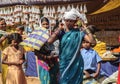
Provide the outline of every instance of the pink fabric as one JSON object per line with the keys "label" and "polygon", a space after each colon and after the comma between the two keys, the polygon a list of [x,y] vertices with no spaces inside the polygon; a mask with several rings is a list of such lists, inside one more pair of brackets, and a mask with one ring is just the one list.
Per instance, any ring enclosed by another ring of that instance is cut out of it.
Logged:
{"label": "pink fabric", "polygon": [[50,68],[49,67],[44,61],[40,60],[38,60],[38,65],[39,65],[45,69],[45,70],[49,71]]}
{"label": "pink fabric", "polygon": [[120,62],[119,64],[118,75],[118,80],[117,84],[120,84]]}

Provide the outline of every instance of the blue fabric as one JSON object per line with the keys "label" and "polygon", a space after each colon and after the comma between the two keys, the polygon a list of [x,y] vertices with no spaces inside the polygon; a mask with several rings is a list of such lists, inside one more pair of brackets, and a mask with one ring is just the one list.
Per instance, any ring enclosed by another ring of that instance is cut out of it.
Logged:
{"label": "blue fabric", "polygon": [[97,67],[97,63],[101,61],[102,61],[102,60],[95,50],[91,49],[91,48],[88,50],[87,50],[83,48],[81,51],[81,54],[83,58],[84,62],[84,70],[88,70],[89,69],[95,71],[96,71]]}
{"label": "blue fabric", "polygon": [[62,84],[82,84],[83,76],[83,60],[81,55],[80,57],[80,53],[79,49],[80,51],[81,42],[84,36],[84,34],[82,31],[81,34],[79,30],[72,30],[68,32],[63,35],[60,42],[60,54],[59,52],[60,56],[59,54],[60,58],[59,56],[60,60],[59,64],[60,66],[60,79],[59,83]]}
{"label": "blue fabric", "polygon": [[106,77],[108,77],[118,70],[119,62],[118,60],[114,61],[109,62],[111,61],[103,62],[101,64],[101,73]]}
{"label": "blue fabric", "polygon": [[34,52],[31,51],[26,53],[27,61],[27,67],[25,73],[28,77],[29,76],[38,77],[37,70],[36,61]]}
{"label": "blue fabric", "polygon": [[34,30],[33,29],[27,26],[26,25],[25,32],[30,33]]}
{"label": "blue fabric", "polygon": [[51,60],[55,63],[53,65],[55,66],[51,67],[50,72],[49,70],[50,78],[50,84],[58,84],[58,75],[59,67],[58,62],[57,62],[53,60]]}
{"label": "blue fabric", "polygon": [[41,83],[42,84],[50,84],[50,76],[49,72],[45,70],[45,69],[38,65],[39,72],[39,76]]}

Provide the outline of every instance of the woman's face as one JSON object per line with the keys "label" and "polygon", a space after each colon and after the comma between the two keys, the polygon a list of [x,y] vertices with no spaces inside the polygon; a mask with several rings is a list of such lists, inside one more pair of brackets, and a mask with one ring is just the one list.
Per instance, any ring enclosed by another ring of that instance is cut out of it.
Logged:
{"label": "woman's face", "polygon": [[49,23],[45,21],[44,21],[41,23],[42,27],[43,27],[47,29],[49,29]]}
{"label": "woman's face", "polygon": [[6,24],[4,20],[0,21],[0,30],[6,30]]}
{"label": "woman's face", "polygon": [[69,19],[65,20],[65,23],[68,29],[69,28],[70,30],[70,28],[74,28],[74,24],[76,23],[76,20],[72,20]]}

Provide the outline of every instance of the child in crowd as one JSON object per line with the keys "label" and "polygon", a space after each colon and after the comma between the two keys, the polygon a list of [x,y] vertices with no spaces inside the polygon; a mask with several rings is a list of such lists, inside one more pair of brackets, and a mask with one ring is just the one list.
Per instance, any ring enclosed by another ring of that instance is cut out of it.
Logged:
{"label": "child in crowd", "polygon": [[101,63],[100,63],[102,59],[100,57],[97,53],[96,51],[91,48],[91,43],[89,43],[89,42],[84,40],[82,44],[83,49],[82,47],[81,52],[81,54],[83,58],[84,62],[84,77],[87,78],[92,78],[90,77],[94,78],[99,77],[97,76],[101,73],[100,72]]}
{"label": "child in crowd", "polygon": [[10,45],[4,49],[2,55],[3,53],[3,56],[2,63],[8,65],[8,69],[6,79],[6,84],[19,84],[23,83],[21,84],[26,84],[26,81],[24,73],[22,69],[22,65],[24,61],[24,50],[21,45],[20,47],[19,44],[22,40],[22,39],[21,35],[17,33],[15,33],[11,34],[8,38],[9,42]]}

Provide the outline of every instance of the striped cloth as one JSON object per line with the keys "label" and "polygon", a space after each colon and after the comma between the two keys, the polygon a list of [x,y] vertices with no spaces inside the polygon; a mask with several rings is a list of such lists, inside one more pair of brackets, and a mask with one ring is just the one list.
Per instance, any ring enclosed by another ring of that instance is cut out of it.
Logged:
{"label": "striped cloth", "polygon": [[41,50],[40,49],[48,39],[49,38],[49,34],[47,29],[43,28],[38,29],[40,30],[35,30],[27,37],[29,38],[27,38],[22,42],[19,44],[22,45],[26,46],[31,47],[37,50]]}

